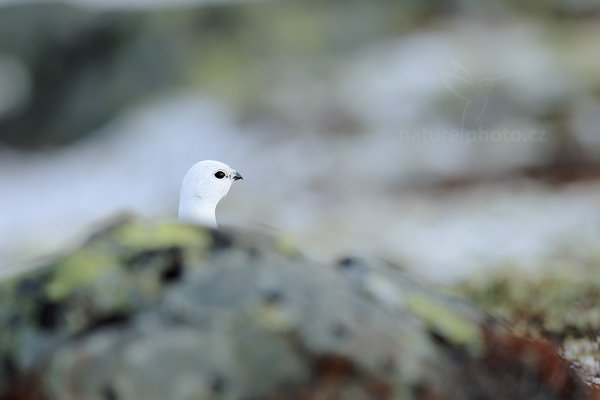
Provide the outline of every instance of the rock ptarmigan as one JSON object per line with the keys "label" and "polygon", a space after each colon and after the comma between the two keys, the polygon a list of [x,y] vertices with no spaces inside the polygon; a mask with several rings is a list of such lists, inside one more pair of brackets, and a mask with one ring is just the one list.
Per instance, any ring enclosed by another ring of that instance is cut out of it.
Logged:
{"label": "rock ptarmigan", "polygon": [[212,160],[204,160],[195,164],[189,169],[184,178],[181,189],[178,219],[182,222],[197,224],[213,228],[217,228],[216,213],[216,207],[220,200],[226,196],[233,182],[244,178],[239,173],[224,163]]}

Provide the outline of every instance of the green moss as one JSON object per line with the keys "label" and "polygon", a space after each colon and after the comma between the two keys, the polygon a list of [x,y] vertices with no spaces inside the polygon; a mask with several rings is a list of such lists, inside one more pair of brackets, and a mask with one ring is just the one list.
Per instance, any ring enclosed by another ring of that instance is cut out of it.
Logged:
{"label": "green moss", "polygon": [[490,313],[506,319],[516,327],[528,334],[545,335],[561,338],[573,335],[580,337],[598,331],[600,327],[600,311],[596,308],[600,301],[600,286],[595,271],[577,271],[572,267],[559,272],[549,272],[543,276],[528,276],[523,272],[512,272],[490,277],[483,281],[463,283],[461,290],[476,303]]}

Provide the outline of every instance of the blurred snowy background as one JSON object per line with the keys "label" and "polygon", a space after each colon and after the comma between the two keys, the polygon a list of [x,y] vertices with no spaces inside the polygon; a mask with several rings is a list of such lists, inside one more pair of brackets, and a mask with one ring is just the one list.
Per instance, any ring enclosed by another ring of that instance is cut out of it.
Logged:
{"label": "blurred snowy background", "polygon": [[263,1],[73,0],[63,2],[0,0],[0,268],[7,268],[73,244],[99,224],[121,213],[133,213],[149,218],[175,218],[181,180],[188,167],[200,159],[218,159],[242,172],[245,180],[235,185],[218,210],[219,221],[280,233],[318,257],[331,258],[350,253],[377,254],[438,280],[461,279],[483,270],[508,267],[546,268],[600,260],[600,5],[593,1],[439,1]]}

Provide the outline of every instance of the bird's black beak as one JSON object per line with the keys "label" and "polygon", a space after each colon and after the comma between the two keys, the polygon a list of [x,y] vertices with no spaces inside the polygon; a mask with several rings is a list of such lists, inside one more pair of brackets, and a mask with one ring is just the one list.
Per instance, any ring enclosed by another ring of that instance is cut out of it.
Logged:
{"label": "bird's black beak", "polygon": [[237,172],[236,172],[233,178],[235,181],[240,180],[244,179],[243,178],[241,174]]}

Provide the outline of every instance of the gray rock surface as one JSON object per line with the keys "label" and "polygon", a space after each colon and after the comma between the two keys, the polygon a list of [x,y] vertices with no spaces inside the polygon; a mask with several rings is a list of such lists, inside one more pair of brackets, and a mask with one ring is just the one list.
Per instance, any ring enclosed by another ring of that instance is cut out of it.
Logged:
{"label": "gray rock surface", "polygon": [[134,221],[117,223],[94,236],[78,250],[45,267],[4,281],[0,287],[0,390],[0,399],[254,399],[549,399],[586,398],[586,388],[549,345],[515,337],[471,305],[432,286],[385,262],[347,258],[334,265],[323,265],[308,259],[283,238],[273,239],[251,232],[215,232],[183,225]]}

